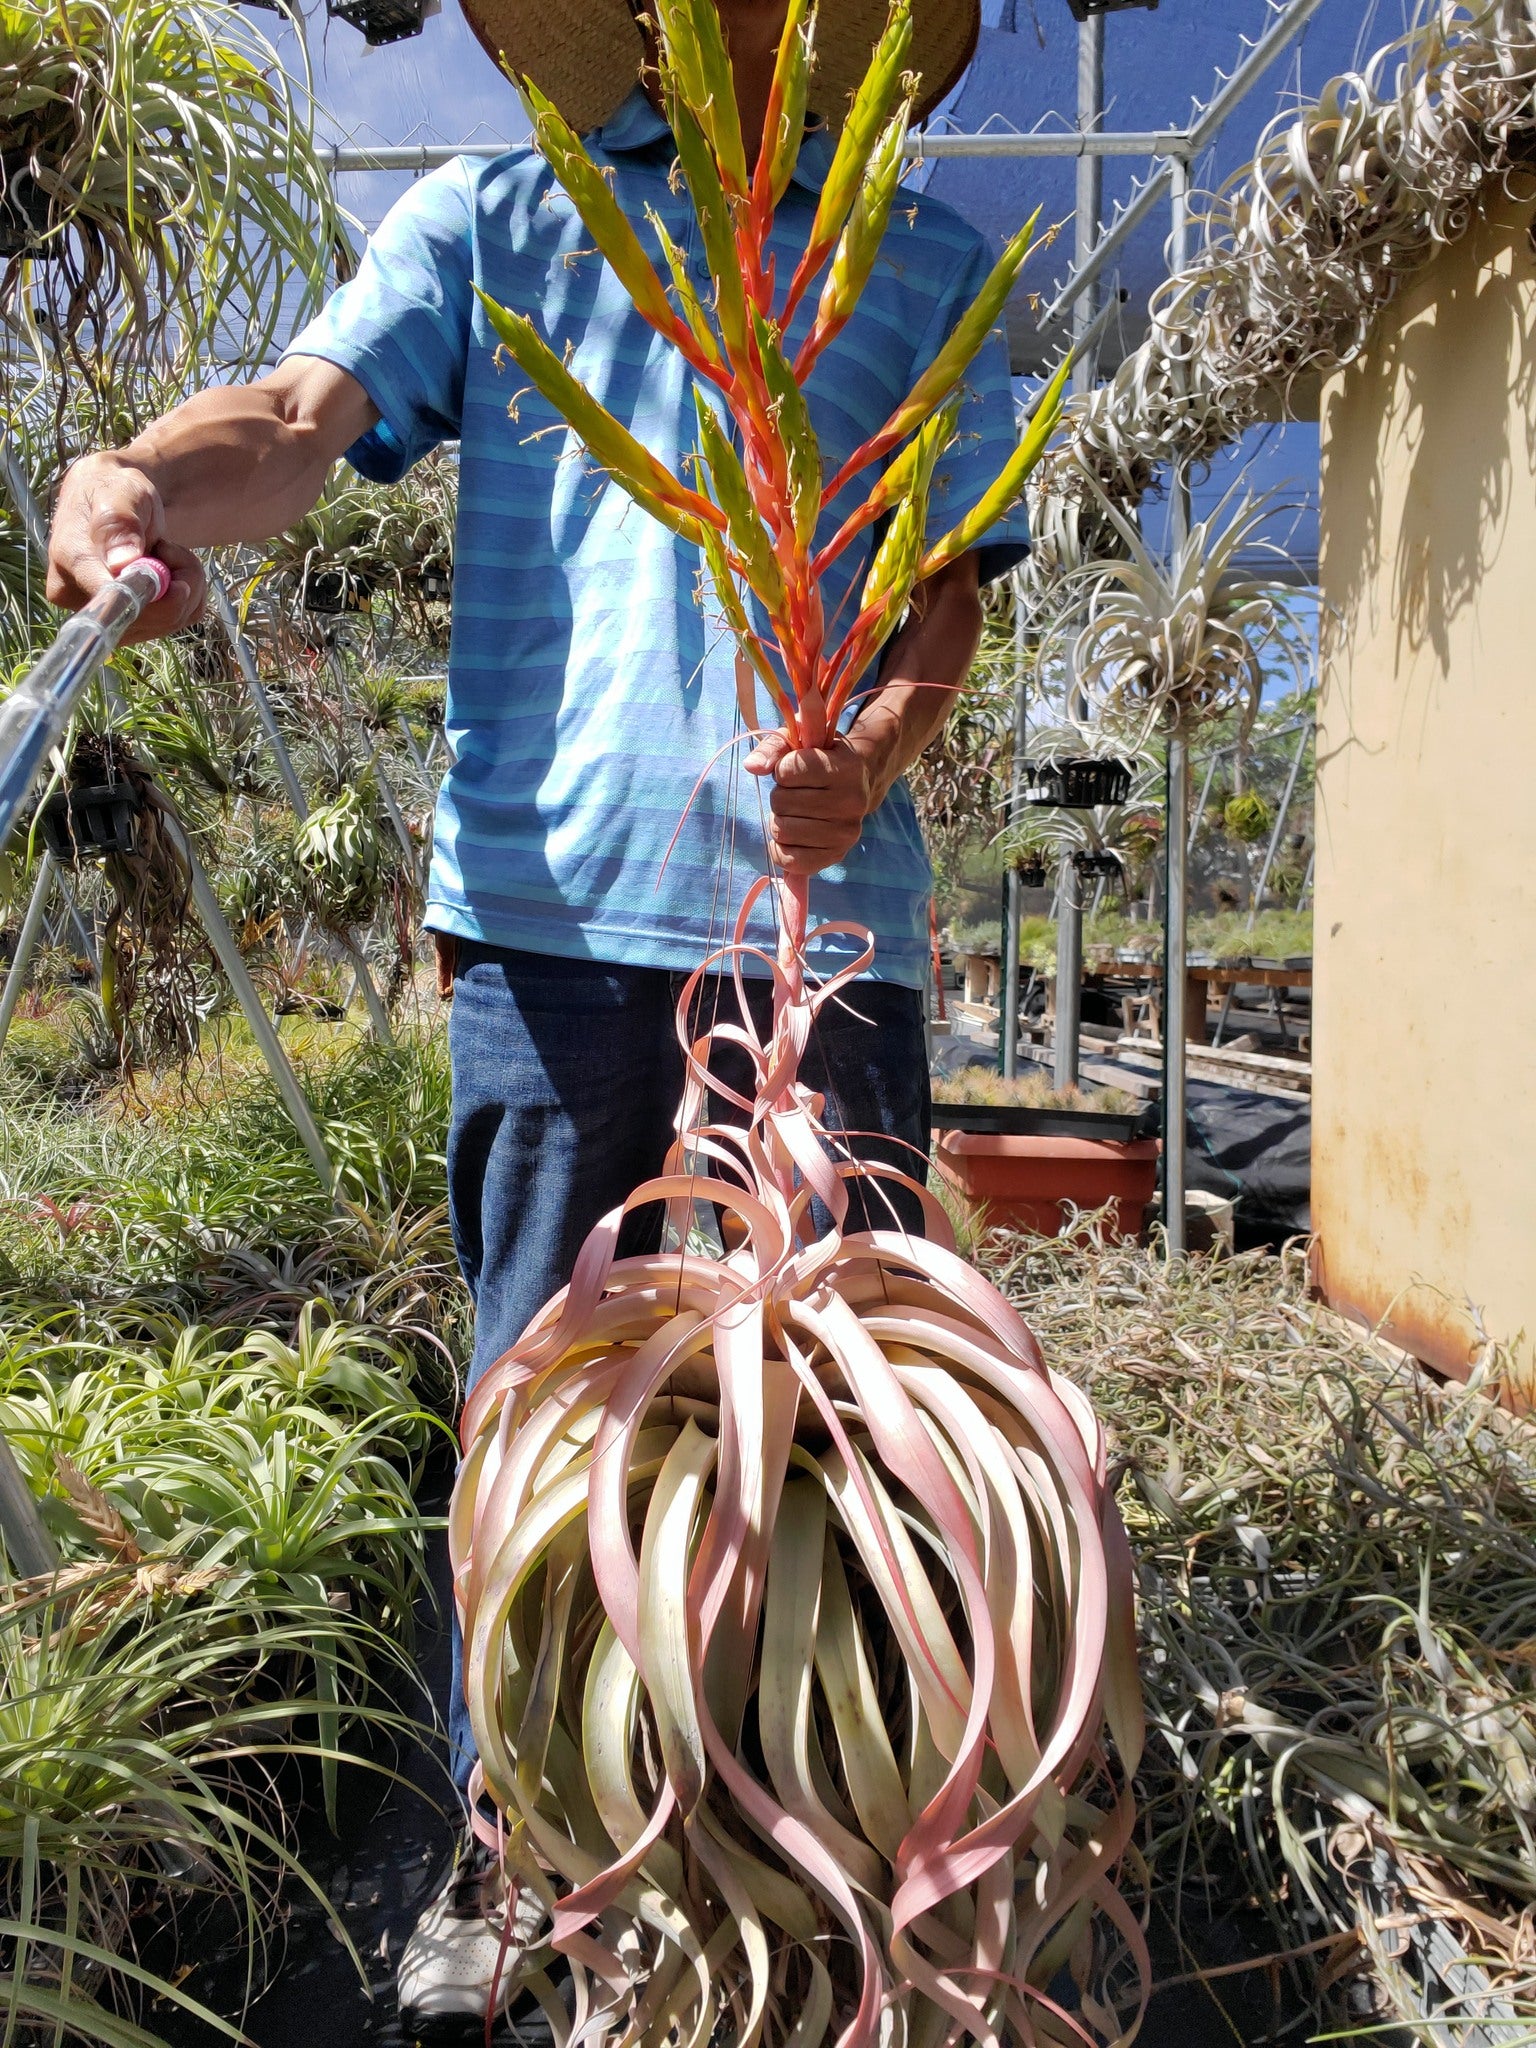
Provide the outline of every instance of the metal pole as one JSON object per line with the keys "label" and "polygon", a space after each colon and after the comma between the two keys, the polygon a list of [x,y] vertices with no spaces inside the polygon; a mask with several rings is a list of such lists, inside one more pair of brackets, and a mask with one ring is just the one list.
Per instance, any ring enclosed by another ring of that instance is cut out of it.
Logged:
{"label": "metal pole", "polygon": [[1192,855],[1200,821],[1204,816],[1214,778],[1224,750],[1217,747],[1210,755],[1197,806],[1191,816],[1188,835],[1188,853]]}
{"label": "metal pole", "polygon": [[18,936],[15,952],[0,993],[0,1050],[4,1047],[37,942],[42,930],[47,903],[56,876],[56,864],[52,855],[45,852],[40,863],[34,887]]}
{"label": "metal pole", "polygon": [[[1057,944],[1056,1025],[1054,1051],[1055,1084],[1059,1089],[1077,1086],[1080,1074],[1082,935],[1082,880],[1069,856],[1064,862]],[[1078,133],[1092,134],[1102,126],[1104,83],[1104,16],[1092,14],[1080,23],[1078,50]],[[1076,177],[1075,268],[1085,271],[1098,240],[1102,207],[1102,160],[1087,153],[1078,159]],[[1096,381],[1096,351],[1084,345],[1097,315],[1097,279],[1078,291],[1073,302],[1073,337],[1080,351],[1073,373],[1073,391],[1081,396],[1091,391]],[[1068,675],[1068,715],[1074,715],[1075,676]]]}
{"label": "metal pole", "polygon": [[[359,717],[357,725],[372,764],[380,796],[394,831],[409,864],[415,865],[416,851],[403,815],[387,778],[374,741],[365,720]],[[345,670],[336,641],[332,637],[327,644],[327,653],[344,718],[348,707]]]}
{"label": "metal pole", "polygon": [[303,1142],[318,1178],[327,1190],[334,1193],[337,1176],[312,1111],[272,1021],[263,1006],[208,877],[179,821],[168,815],[162,820],[187,863],[193,901],[206,933]]}
{"label": "metal pole", "polygon": [[1057,1089],[1077,1085],[1080,1066],[1082,943],[1082,879],[1074,860],[1069,852],[1063,856],[1060,869],[1054,1076]]}
{"label": "metal pole", "polygon": [[[1005,890],[1004,979],[1000,1024],[1001,1071],[1006,1079],[1016,1077],[1021,969],[1020,944],[1023,887],[1016,867],[1010,867]],[[1027,743],[1027,676],[1025,660],[1025,611],[1023,578],[1017,571],[1013,576],[1015,677],[1012,757],[1008,821],[1016,828],[1021,814],[1024,783],[1024,760]]]}
{"label": "metal pole", "polygon": [[[253,650],[241,630],[233,604],[218,571],[210,565],[207,571],[209,592],[216,612],[237,661],[250,698],[270,747],[291,808],[301,823],[309,814],[309,805],[258,669]],[[349,933],[341,935],[341,943],[355,969],[355,987],[363,998],[375,1035],[386,1045],[394,1041],[387,1011],[368,968],[366,958],[356,938]]]}
{"label": "metal pole", "polygon": [[1311,735],[1311,726],[1309,722],[1304,725],[1291,766],[1257,886],[1250,907],[1247,929],[1253,929],[1270,876]]}
{"label": "metal pole", "polygon": [[[1164,959],[1164,1216],[1169,1259],[1182,1257],[1186,1249],[1187,1015],[1187,958],[1189,822],[1189,759],[1187,735],[1176,725],[1168,741],[1166,822],[1167,870]],[[1181,161],[1174,166],[1172,216],[1171,263],[1175,274],[1187,264],[1189,167]],[[1187,472],[1176,462],[1172,498],[1174,551],[1186,544],[1191,526],[1191,503]]]}

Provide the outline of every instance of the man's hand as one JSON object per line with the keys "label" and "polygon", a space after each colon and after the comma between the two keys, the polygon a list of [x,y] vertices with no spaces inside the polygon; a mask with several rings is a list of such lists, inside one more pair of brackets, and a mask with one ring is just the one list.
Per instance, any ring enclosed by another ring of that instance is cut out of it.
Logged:
{"label": "man's hand", "polygon": [[852,733],[835,735],[825,747],[795,750],[783,730],[766,735],[746,760],[746,769],[758,777],[774,777],[770,800],[769,849],[772,862],[790,876],[810,876],[843,860],[858,842],[866,819],[887,792],[879,743],[856,727]]}
{"label": "man's hand", "polygon": [[69,610],[78,610],[107,582],[138,557],[155,554],[173,571],[168,596],[145,609],[123,638],[124,643],[155,638],[183,630],[200,615],[206,596],[206,579],[196,555],[166,538],[164,508],[156,485],[121,455],[103,452],[74,463],[62,482],[50,538],[47,589],[48,601]]}
{"label": "man's hand", "polygon": [[982,621],[977,557],[972,553],[948,565],[917,587],[907,620],[886,651],[879,689],[867,699],[851,729],[818,748],[795,750],[783,730],[764,735],[745,763],[750,773],[773,778],[769,840],[770,859],[789,876],[810,876],[845,859],[860,840],[866,819],[944,725],[979,645]]}
{"label": "man's hand", "polygon": [[203,571],[191,549],[266,540],[306,514],[318,500],[332,463],[377,422],[379,414],[358,381],[323,359],[298,356],[252,384],[223,386],[197,395],[155,423],[123,450],[87,456],[68,470],[60,488],[50,542],[47,595],[60,606],[76,610],[132,559],[154,553],[172,570],[173,582],[168,597],[147,609],[124,639],[142,640],[182,630],[198,616],[207,591]]}

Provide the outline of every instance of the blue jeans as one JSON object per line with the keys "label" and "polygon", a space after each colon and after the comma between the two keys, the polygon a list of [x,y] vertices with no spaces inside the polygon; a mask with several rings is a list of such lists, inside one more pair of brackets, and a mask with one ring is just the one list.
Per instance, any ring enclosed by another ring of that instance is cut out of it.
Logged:
{"label": "blue jeans", "polygon": [[[568,1279],[586,1234],[642,1181],[661,1171],[685,1077],[674,1017],[685,975],[524,953],[460,940],[454,965],[450,1039],[453,1109],[448,1148],[450,1214],[456,1250],[477,1311],[469,1386],[513,1344],[534,1315]],[[822,1010],[801,1071],[807,1085],[825,1094],[828,1126],[853,1134],[850,1150],[922,1178],[930,1140],[930,1101],[921,996],[909,988],[865,980]],[[455,1780],[465,1792],[475,1752],[462,1695],[460,1647],[456,1625],[449,1725]],[[893,1204],[904,1227],[921,1234],[921,1209],[897,1188],[871,1201],[867,1219],[856,1188],[846,1228],[891,1227]],[[641,1253],[660,1244],[660,1206],[627,1218],[621,1253]],[[728,1021],[736,1016],[733,988],[711,982],[702,990],[701,1013]],[[734,1053],[719,1068],[722,1081],[749,1095],[744,1056]],[[760,1027],[766,1027],[772,987],[765,981],[748,985]]]}

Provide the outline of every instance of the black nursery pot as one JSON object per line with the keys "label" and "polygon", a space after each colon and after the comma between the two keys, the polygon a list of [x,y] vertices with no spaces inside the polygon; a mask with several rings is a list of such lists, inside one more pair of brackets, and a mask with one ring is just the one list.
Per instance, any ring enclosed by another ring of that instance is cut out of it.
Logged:
{"label": "black nursery pot", "polygon": [[82,859],[103,859],[111,855],[132,853],[136,844],[140,800],[130,784],[122,783],[59,790],[47,798],[37,813],[38,825],[47,851],[64,864],[73,865]]}
{"label": "black nursery pot", "polygon": [[1032,805],[1067,808],[1090,808],[1122,804],[1129,794],[1132,780],[1132,764],[1114,757],[1066,757],[1046,763],[1024,765],[1028,786],[1024,800]]}
{"label": "black nursery pot", "polygon": [[1101,877],[1118,880],[1123,876],[1123,866],[1118,856],[1112,852],[1082,851],[1072,854],[1073,863],[1079,874],[1085,878]]}
{"label": "black nursery pot", "polygon": [[427,0],[327,0],[327,14],[332,19],[343,21],[359,30],[371,47],[378,47],[416,36],[423,31]]}
{"label": "black nursery pot", "polygon": [[419,572],[416,581],[419,596],[425,601],[446,603],[451,601],[452,591],[452,571],[440,566],[428,566]]}
{"label": "black nursery pot", "polygon": [[362,610],[370,593],[360,579],[341,570],[311,568],[305,571],[300,591],[300,604],[310,615],[335,616]]}

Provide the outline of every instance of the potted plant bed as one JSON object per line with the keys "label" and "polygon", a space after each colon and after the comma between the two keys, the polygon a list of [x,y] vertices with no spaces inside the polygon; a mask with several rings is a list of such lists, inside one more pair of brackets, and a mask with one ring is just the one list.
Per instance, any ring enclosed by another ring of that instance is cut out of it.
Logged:
{"label": "potted plant bed", "polygon": [[973,1069],[936,1083],[933,1111],[936,1168],[951,1189],[991,1225],[1055,1237],[1063,1231],[1069,1204],[1082,1211],[1110,1208],[1108,1228],[1111,1237],[1137,1238],[1156,1187],[1159,1144],[1147,1131],[1157,1112],[1113,1091],[1055,1093],[1045,1076],[1013,1082]]}

